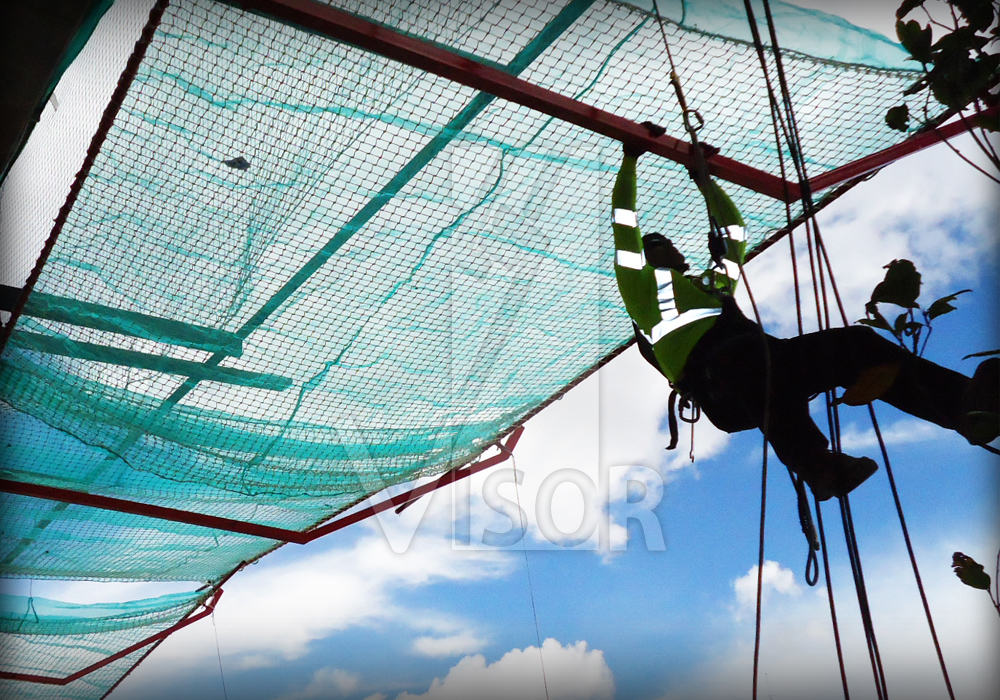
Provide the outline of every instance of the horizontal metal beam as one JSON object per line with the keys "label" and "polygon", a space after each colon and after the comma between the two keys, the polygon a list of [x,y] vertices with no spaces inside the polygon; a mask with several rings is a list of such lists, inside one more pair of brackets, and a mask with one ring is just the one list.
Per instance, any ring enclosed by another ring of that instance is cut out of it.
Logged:
{"label": "horizontal metal beam", "polygon": [[[640,144],[650,152],[687,166],[694,165],[690,143],[666,135],[652,139],[645,128],[634,122],[518,78],[496,67],[461,55],[312,0],[230,0],[234,5],[386,57],[529,108],[619,141]],[[710,173],[716,177],[783,201],[787,198],[795,201],[800,196],[797,184],[717,154],[707,159]]]}
{"label": "horizontal metal beam", "polygon": [[192,624],[213,613],[215,607],[223,592],[222,588],[218,588],[211,599],[205,604],[202,610],[185,618],[172,626],[131,645],[66,677],[57,677],[0,671],[0,679],[12,680],[50,685],[64,686],[77,680],[155,642],[162,640],[179,630]]}
{"label": "horizontal metal beam", "polygon": [[433,481],[354,512],[326,524],[304,532],[182,510],[62,488],[0,478],[0,492],[131,514],[296,544],[306,544],[319,538],[389,509],[403,507],[420,497],[444,486],[507,460],[524,430],[519,425],[509,435],[506,442],[498,445],[501,453],[465,467],[448,471]]}

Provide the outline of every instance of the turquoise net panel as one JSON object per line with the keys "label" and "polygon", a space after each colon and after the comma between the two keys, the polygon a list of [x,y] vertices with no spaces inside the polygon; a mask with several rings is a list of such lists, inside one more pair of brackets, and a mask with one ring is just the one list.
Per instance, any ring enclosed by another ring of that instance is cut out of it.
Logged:
{"label": "turquoise net panel", "polygon": [[[38,675],[53,678],[66,678],[170,627],[185,618],[207,599],[208,591],[165,595],[158,598],[117,603],[81,605],[41,598],[0,594],[0,670],[11,673]],[[47,698],[72,700],[101,697],[149,650],[148,645],[63,686],[4,679],[0,680],[0,696],[8,700]]]}
{"label": "turquoise net panel", "polygon": [[[9,477],[303,531],[385,487],[464,463],[628,339],[631,332],[613,281],[606,204],[619,157],[619,143],[384,58],[208,0],[178,0],[168,8],[2,359],[3,440]],[[486,60],[536,84],[635,120],[654,118],[682,137],[657,22],[647,11],[605,0],[476,5],[425,1],[421,3],[344,3],[353,13]],[[23,497],[8,497],[2,546],[4,571],[17,576],[85,578],[213,580],[273,547],[275,542]],[[707,120],[701,137],[738,161],[779,173],[762,77],[752,45],[711,32],[706,15],[690,15],[696,29],[669,22],[666,29],[691,100]],[[785,62],[813,175],[898,141],[881,119],[913,74],[876,65],[848,64],[789,52]],[[640,198],[644,230],[668,234],[695,264],[705,264],[703,205],[682,167],[649,156],[642,161]],[[749,221],[752,247],[785,223],[784,205],[733,185],[729,190]]]}
{"label": "turquoise net panel", "polygon": [[[621,147],[607,138],[373,54],[208,0],[177,0],[169,5],[0,361],[0,452],[4,478],[303,531],[387,487],[466,463],[630,339],[631,331],[614,280],[607,206]],[[636,121],[654,119],[683,139],[658,25],[647,8],[605,0],[475,2],[332,2],[344,10],[491,64],[543,87]],[[279,545],[276,541],[25,496],[3,495],[0,566],[7,577],[214,582]],[[898,142],[881,117],[913,79],[897,46],[827,16],[774,3],[787,73],[811,176]],[[707,121],[700,137],[733,159],[775,175],[780,172],[764,85],[738,2],[663,2],[667,32],[690,101]],[[85,610],[53,604],[27,623],[15,599],[4,622],[13,668],[67,674],[185,616],[201,599],[181,598]],[[703,203],[682,167],[649,155],[639,165],[642,228],[668,234],[694,265],[706,264]],[[101,697],[145,652],[137,652],[65,688],[4,682],[3,697]],[[749,223],[750,247],[758,247],[785,223],[785,205],[731,184],[728,189]],[[30,207],[6,181],[0,188],[0,215]]]}

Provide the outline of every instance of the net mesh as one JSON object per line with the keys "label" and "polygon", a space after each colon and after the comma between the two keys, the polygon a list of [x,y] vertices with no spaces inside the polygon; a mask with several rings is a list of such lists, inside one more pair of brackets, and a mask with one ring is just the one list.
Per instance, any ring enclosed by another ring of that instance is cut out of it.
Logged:
{"label": "net mesh", "polygon": [[[38,675],[63,679],[170,627],[185,618],[207,599],[208,591],[165,595],[158,598],[110,604],[80,605],[28,596],[0,595],[0,670],[10,673]],[[149,649],[142,648],[63,686],[0,678],[0,697],[10,700],[42,698],[78,699],[102,697]]]}
{"label": "net mesh", "polygon": [[[607,208],[621,145],[602,136],[385,58],[211,0],[178,0],[169,5],[3,355],[0,376],[0,440],[6,477],[302,531],[382,489],[467,462],[632,336],[613,276]],[[606,0],[471,3],[370,1],[331,3],[358,15],[497,65],[533,83],[636,121],[652,118],[683,139],[656,17],[641,8]],[[214,581],[277,545],[274,541],[9,494],[4,501],[0,556],[5,575],[38,578]],[[816,36],[819,58],[788,50],[783,60],[812,176],[899,141],[882,117],[915,75],[898,67],[899,49],[823,14],[794,12],[776,2],[789,46],[806,48]],[[737,161],[779,175],[764,83],[753,47],[729,31],[734,5],[718,0],[718,8],[667,6],[666,31],[690,101],[706,120],[700,137]],[[642,229],[670,236],[694,266],[706,264],[704,203],[681,166],[649,155],[639,163]],[[785,204],[732,184],[726,188],[747,219],[749,245],[756,248],[785,223]],[[0,209],[24,210],[5,182]]]}
{"label": "net mesh", "polygon": [[[612,278],[605,205],[617,164],[617,142],[387,59],[210,0],[184,0],[170,5],[35,288],[32,305],[11,336],[0,376],[9,459],[17,478],[301,530],[382,488],[467,461],[526,414],[628,339],[631,332]],[[663,46],[655,17],[634,7],[611,2],[489,4],[347,2],[349,11],[494,62],[534,83],[618,114],[658,118],[680,138],[674,96],[666,83]],[[3,533],[4,565],[22,576],[215,579],[255,551],[254,540],[130,516],[63,506],[56,521],[45,516],[54,506],[42,501],[19,510]],[[895,141],[881,115],[913,75],[897,71],[788,54],[785,63],[813,175]],[[667,21],[668,36],[690,96],[707,121],[701,137],[731,157],[768,172],[779,172],[763,84],[753,46]],[[682,167],[648,156],[640,172],[643,230],[668,234],[695,264],[705,264],[703,205]],[[784,204],[733,185],[728,188],[750,224],[751,247],[784,224]]]}

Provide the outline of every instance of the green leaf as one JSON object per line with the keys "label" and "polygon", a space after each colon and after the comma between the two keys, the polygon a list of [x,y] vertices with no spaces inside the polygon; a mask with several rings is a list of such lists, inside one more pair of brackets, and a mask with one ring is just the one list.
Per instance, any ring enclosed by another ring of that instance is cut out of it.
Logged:
{"label": "green leaf", "polygon": [[967,355],[962,358],[963,360],[978,357],[1000,356],[1000,349],[989,351],[983,351]]}
{"label": "green leaf", "polygon": [[926,312],[929,321],[940,316],[955,310],[955,308],[950,302],[954,301],[959,295],[971,292],[969,288],[941,298],[933,302]]}
{"label": "green leaf", "polygon": [[921,276],[911,261],[904,259],[900,260],[894,260],[884,267],[887,271],[884,279],[873,290],[870,302],[875,303],[891,303],[904,308],[917,308],[916,300],[919,295],[921,283]]}
{"label": "green leaf", "polygon": [[925,0],[903,0],[896,12],[896,16],[897,20],[901,19],[917,7],[922,6]]}
{"label": "green leaf", "polygon": [[933,59],[931,47],[933,39],[931,26],[923,27],[914,19],[904,23],[900,20],[896,24],[897,35],[901,43],[913,58],[924,64],[931,63]]}
{"label": "green leaf", "polygon": [[907,326],[908,314],[905,312],[896,317],[894,322],[893,327],[894,332],[898,335],[903,334],[906,327]]}
{"label": "green leaf", "polygon": [[978,126],[988,131],[995,132],[1000,132],[1000,112],[990,115],[982,114],[978,114],[973,117],[973,122]]}
{"label": "green leaf", "polygon": [[956,575],[965,585],[982,590],[989,590],[991,581],[990,576],[985,573],[983,566],[970,557],[960,552],[954,552],[952,566]]}
{"label": "green leaf", "polygon": [[991,79],[988,66],[982,65],[965,53],[949,53],[940,55],[927,76],[931,90],[936,100],[947,107],[958,110],[962,109],[972,101],[988,84]]}
{"label": "green leaf", "polygon": [[[968,57],[970,50],[982,48],[989,42],[989,38],[977,34],[970,27],[961,27],[951,32],[946,34],[932,46],[932,51],[943,56],[954,54]],[[937,57],[934,62],[939,62],[941,57]]]}
{"label": "green leaf", "polygon": [[949,0],[950,3],[959,9],[959,11],[968,23],[971,29],[975,31],[984,31],[988,29],[993,22],[995,15],[994,9],[990,0]]}
{"label": "green leaf", "polygon": [[892,129],[903,132],[907,131],[909,119],[909,110],[908,105],[904,104],[889,109],[886,114],[885,119],[888,126]]}
{"label": "green leaf", "polygon": [[880,314],[876,319],[860,319],[856,322],[859,324],[886,331],[890,333],[894,331]]}

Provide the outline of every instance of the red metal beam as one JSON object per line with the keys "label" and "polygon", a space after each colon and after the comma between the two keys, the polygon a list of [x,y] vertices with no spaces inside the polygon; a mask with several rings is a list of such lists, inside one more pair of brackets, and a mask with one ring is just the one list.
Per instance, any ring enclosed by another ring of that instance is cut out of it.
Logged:
{"label": "red metal beam", "polygon": [[222,588],[218,588],[213,596],[205,605],[202,611],[189,616],[170,627],[146,638],[126,648],[68,676],[60,678],[47,676],[0,671],[0,679],[32,682],[41,684],[62,686],[67,685],[136,651],[148,645],[166,638],[175,632],[202,619],[213,612],[215,607],[223,592]]}
{"label": "red metal beam", "polygon": [[[692,165],[690,143],[665,135],[654,139],[639,124],[525,81],[495,67],[484,64],[312,0],[230,0],[237,6],[386,57],[518,104],[617,140],[643,144],[650,151],[686,166]],[[708,159],[710,173],[717,177],[783,201],[789,196],[793,201],[800,196],[797,184],[787,183],[781,178],[720,155]]]}
{"label": "red metal beam", "polygon": [[[861,158],[810,179],[810,185],[813,192],[840,184],[886,166],[905,156],[927,148],[968,131],[974,127],[970,120],[966,119],[952,122],[917,135],[893,146]],[[999,108],[995,106],[981,113],[985,115],[995,115]]]}
{"label": "red metal beam", "polygon": [[523,427],[518,426],[510,434],[505,443],[498,445],[501,453],[468,466],[448,471],[433,481],[304,532],[193,512],[67,489],[5,479],[0,479],[0,491],[14,494],[131,514],[297,544],[306,544],[314,540],[389,509],[403,506],[428,493],[506,460],[523,432]]}

